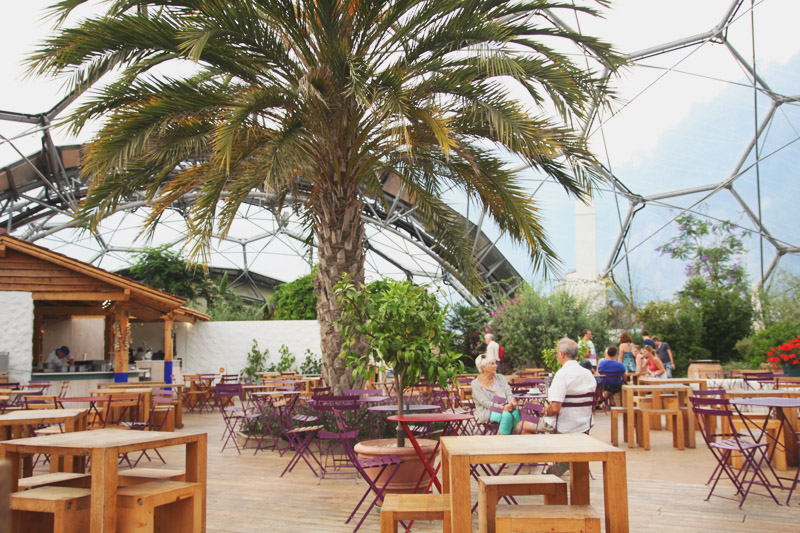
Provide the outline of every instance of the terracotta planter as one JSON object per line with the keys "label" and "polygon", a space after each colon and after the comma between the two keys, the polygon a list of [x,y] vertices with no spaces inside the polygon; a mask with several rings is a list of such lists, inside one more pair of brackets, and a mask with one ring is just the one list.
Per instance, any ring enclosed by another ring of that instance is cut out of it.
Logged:
{"label": "terracotta planter", "polygon": [[[364,459],[387,455],[397,455],[403,463],[400,467],[387,488],[387,492],[394,493],[413,493],[420,477],[425,471],[425,475],[419,486],[424,489],[430,478],[414,448],[406,438],[405,448],[397,448],[395,438],[389,439],[379,439],[360,442],[353,448],[360,458]],[[430,456],[438,442],[428,439],[416,439],[426,456]],[[379,468],[366,469],[368,475],[374,476],[378,474]],[[382,486],[384,477],[388,477],[387,473],[378,480],[378,486]],[[433,465],[435,457],[430,461]]]}

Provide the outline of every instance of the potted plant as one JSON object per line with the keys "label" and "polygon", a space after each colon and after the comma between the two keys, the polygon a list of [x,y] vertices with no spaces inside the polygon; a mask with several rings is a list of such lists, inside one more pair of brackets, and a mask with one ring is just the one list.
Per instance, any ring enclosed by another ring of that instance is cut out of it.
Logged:
{"label": "potted plant", "polygon": [[[368,379],[378,370],[390,369],[395,382],[398,412],[404,412],[403,389],[418,383],[423,373],[430,382],[438,382],[443,388],[448,386],[448,381],[463,368],[458,361],[458,355],[450,351],[450,335],[445,325],[446,311],[427,290],[408,281],[381,280],[359,287],[345,276],[334,288],[334,296],[343,311],[337,323],[344,341],[342,354],[357,376]],[[416,455],[411,447],[405,448],[405,433],[398,427],[396,440],[386,439],[359,444],[357,452],[361,453],[371,444],[371,453],[400,454],[412,462]],[[368,346],[364,353],[355,349],[363,338]],[[418,463],[414,484],[421,473],[422,465]],[[429,441],[429,447],[435,446],[435,441]]]}
{"label": "potted plant", "polygon": [[786,374],[791,377],[800,377],[800,336],[785,343],[779,345],[771,349],[767,354],[767,362],[771,364],[774,369],[778,369],[780,365]]}

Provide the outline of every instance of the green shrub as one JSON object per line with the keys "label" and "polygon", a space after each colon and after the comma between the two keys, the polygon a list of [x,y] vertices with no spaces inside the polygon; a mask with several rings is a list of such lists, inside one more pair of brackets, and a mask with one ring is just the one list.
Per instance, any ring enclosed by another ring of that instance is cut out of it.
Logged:
{"label": "green shrub", "polygon": [[495,334],[495,338],[504,348],[504,362],[513,369],[542,365],[544,361],[543,356],[544,351],[551,348],[554,341],[566,336],[577,341],[583,329],[590,329],[594,335],[594,342],[599,355],[609,341],[605,313],[592,311],[590,302],[580,300],[566,291],[559,290],[549,294],[544,294],[531,287],[526,285],[517,296],[496,307],[492,312],[492,322],[486,329]]}
{"label": "green shrub", "polygon": [[259,349],[257,341],[253,338],[253,343],[250,351],[247,356],[247,365],[241,370],[241,375],[254,380],[257,379],[257,373],[266,371],[266,360],[269,354],[269,350],[265,349],[263,352]]}
{"label": "green shrub", "polygon": [[322,364],[321,357],[312,352],[310,349],[306,349],[305,356],[305,360],[301,364],[299,369],[299,373],[304,375],[309,374],[321,374]]}
{"label": "green shrub", "polygon": [[285,283],[277,287],[270,301],[274,305],[273,318],[279,320],[313,320],[317,319],[316,312],[317,297],[314,292],[313,281],[316,274],[316,268],[309,274],[301,277],[291,282]]}
{"label": "green shrub", "polygon": [[702,346],[702,340],[705,334],[702,313],[698,308],[686,301],[658,301],[648,303],[638,316],[651,336],[657,336],[663,341],[670,345],[677,367],[673,375],[677,376],[686,374],[688,367],[689,361],[707,359],[711,358],[712,353]]}
{"label": "green shrub", "polygon": [[800,334],[800,325],[794,322],[782,321],[769,326],[755,334],[745,338],[736,343],[735,348],[742,356],[747,363],[747,368],[756,369],[766,362],[766,355],[769,350],[778,345],[787,342]]}
{"label": "green shrub", "polygon": [[277,363],[272,363],[267,366],[267,372],[285,372],[296,371],[296,358],[286,345],[282,344],[279,350],[280,357]]}

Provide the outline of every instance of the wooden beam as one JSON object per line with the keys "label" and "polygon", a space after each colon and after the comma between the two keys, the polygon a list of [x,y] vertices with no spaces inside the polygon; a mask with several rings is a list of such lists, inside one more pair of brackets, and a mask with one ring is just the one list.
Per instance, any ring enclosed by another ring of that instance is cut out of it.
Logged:
{"label": "wooden beam", "polygon": [[62,305],[58,306],[47,306],[49,307],[40,306],[35,309],[36,314],[43,316],[49,315],[62,316],[103,316],[107,314],[107,310],[99,306],[85,306],[87,307],[77,306]]}
{"label": "wooden beam", "polygon": [[130,296],[129,291],[125,292],[82,292],[67,291],[63,292],[32,292],[34,301],[95,301],[99,302],[106,301],[127,301]]}
{"label": "wooden beam", "polygon": [[0,258],[4,258],[6,254],[6,247],[4,243],[0,243]]}

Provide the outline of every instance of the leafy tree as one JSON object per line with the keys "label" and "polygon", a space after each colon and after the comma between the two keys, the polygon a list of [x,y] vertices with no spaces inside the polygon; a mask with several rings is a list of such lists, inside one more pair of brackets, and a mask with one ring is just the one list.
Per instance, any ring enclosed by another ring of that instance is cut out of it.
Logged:
{"label": "leafy tree", "polygon": [[704,346],[705,331],[702,310],[686,300],[672,301],[657,301],[648,303],[640,312],[639,319],[650,334],[657,336],[670,345],[676,364],[675,375],[685,374],[688,369],[689,361],[708,359],[713,355],[710,350]]}
{"label": "leafy tree", "polygon": [[800,275],[784,271],[779,271],[773,277],[770,284],[758,293],[762,319],[765,326],[783,322],[792,322],[800,325]]}
{"label": "leafy tree", "polygon": [[593,311],[588,301],[581,301],[567,291],[559,290],[546,294],[526,284],[517,296],[496,307],[492,312],[492,321],[486,329],[495,334],[496,341],[504,346],[504,362],[513,368],[543,364],[543,351],[552,349],[554,341],[566,336],[577,340],[584,329],[590,329],[594,335],[594,343],[599,354],[608,343],[608,336],[606,318],[603,312],[598,313]]}
{"label": "leafy tree", "polygon": [[685,272],[688,278],[702,278],[715,287],[737,287],[746,283],[746,272],[740,262],[744,247],[742,239],[746,232],[739,234],[740,228],[731,222],[723,221],[712,223],[690,213],[683,212],[674,219],[678,226],[678,234],[661,246],[655,249],[663,255],[667,255],[674,259],[685,261]]}
{"label": "leafy tree", "polygon": [[267,319],[267,304],[258,305],[245,302],[242,297],[229,287],[227,273],[217,282],[218,297],[214,299],[213,304],[209,307],[208,311],[212,321],[245,321],[249,320],[256,321]]}
{"label": "leafy tree", "polygon": [[314,320],[318,317],[316,311],[317,299],[313,285],[313,280],[316,275],[316,271],[290,282],[285,283],[277,287],[270,301],[274,306],[273,317],[278,320]]}
{"label": "leafy tree", "polygon": [[[364,200],[384,200],[383,179],[393,175],[415,203],[415,212],[434,237],[438,251],[466,286],[475,291],[480,287],[471,241],[443,198],[446,191],[462,191],[493,219],[506,237],[527,247],[535,268],[552,266],[555,257],[539,221],[536,205],[521,181],[518,160],[558,182],[569,194],[583,198],[602,177],[582,133],[575,133],[571,125],[608,99],[607,80],[585,67],[584,54],[572,54],[561,45],[568,44],[597,57],[597,67],[614,73],[626,62],[608,44],[554,22],[554,16],[598,15],[594,7],[546,0],[495,1],[365,0],[105,0],[103,13],[67,24],[71,11],[89,0],[58,1],[51,10],[60,25],[29,59],[32,73],[68,76],[72,90],[84,90],[112,71],[118,78],[96,88],[70,115],[70,131],[76,133],[99,118],[105,121],[86,150],[81,171],[92,184],[79,216],[92,226],[132,195],[141,192],[153,211],[145,226],[153,230],[164,210],[191,191],[193,198],[186,214],[195,253],[206,249],[213,233],[226,234],[249,191],[259,189],[279,207],[291,202],[313,231],[319,263],[315,285],[325,381],[337,392],[352,383],[351,373],[339,356],[343,341],[334,324],[342,312],[331,289],[346,272],[356,284],[364,281]],[[176,73],[183,62],[194,66],[191,74],[176,79]],[[363,340],[355,346],[364,353]]]}
{"label": "leafy tree", "polygon": [[159,290],[190,300],[205,299],[207,304],[212,305],[217,294],[217,288],[204,269],[200,266],[189,262],[181,252],[171,250],[166,246],[145,249],[134,255],[134,264],[126,270],[120,272],[134,280]]}
{"label": "leafy tree", "polygon": [[259,348],[256,339],[253,339],[253,343],[250,351],[247,356],[247,363],[241,372],[241,376],[256,380],[259,378],[258,373],[266,371],[266,361],[269,355],[269,350],[265,348],[262,352]]}
{"label": "leafy tree", "polygon": [[452,334],[452,349],[465,359],[465,366],[474,366],[474,361],[478,354],[482,352],[481,348],[487,316],[486,310],[482,308],[459,303],[453,307],[447,321],[447,328]]}
{"label": "leafy tree", "polygon": [[[704,332],[698,345],[708,351],[714,358],[724,362],[735,356],[734,347],[737,341],[750,335],[753,315],[752,299],[748,290],[746,273],[740,262],[744,247],[741,239],[744,235],[736,225],[727,221],[712,223],[689,213],[681,213],[676,219],[679,234],[657,249],[661,254],[686,261],[685,271],[688,277],[685,285],[678,295],[683,301],[682,306],[694,306],[700,313]],[[674,340],[665,335],[665,339],[671,346]]]}
{"label": "leafy tree", "polygon": [[[344,340],[342,356],[354,367],[353,373],[367,379],[374,375],[376,368],[373,362],[391,370],[394,377],[399,412],[403,412],[404,403],[403,394],[405,387],[417,384],[423,374],[430,381],[446,388],[450,379],[463,368],[457,361],[458,355],[449,351],[451,336],[445,327],[446,311],[441,308],[433,294],[409,281],[385,280],[359,287],[346,277],[334,287],[334,294],[342,308],[342,315],[337,323],[341,330]],[[358,334],[368,338],[369,350],[365,355],[353,349],[357,342]],[[398,430],[397,447],[404,447],[404,432]]]}

